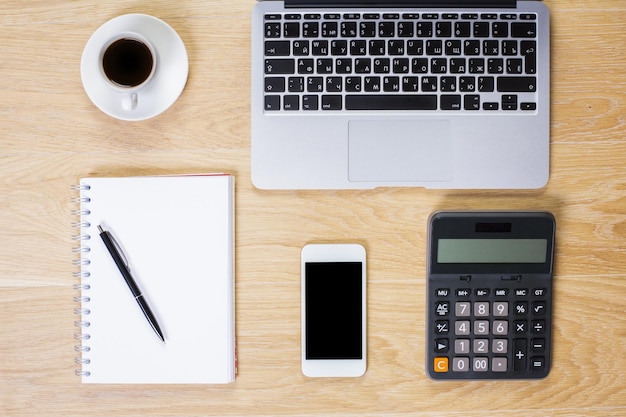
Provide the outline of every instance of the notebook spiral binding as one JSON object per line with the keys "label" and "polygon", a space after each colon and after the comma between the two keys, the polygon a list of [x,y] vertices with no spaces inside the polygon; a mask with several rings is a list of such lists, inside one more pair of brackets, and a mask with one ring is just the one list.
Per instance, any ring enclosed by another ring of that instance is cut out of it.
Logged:
{"label": "notebook spiral binding", "polygon": [[90,360],[88,354],[90,347],[85,343],[90,339],[90,335],[86,330],[90,325],[89,321],[85,319],[90,313],[88,306],[90,299],[88,293],[90,286],[88,281],[90,274],[87,268],[90,263],[88,256],[91,248],[87,245],[91,237],[83,231],[90,226],[88,219],[90,212],[87,206],[91,199],[84,193],[90,190],[90,185],[81,184],[72,186],[72,189],[81,195],[71,201],[78,207],[71,214],[79,219],[71,225],[78,232],[72,236],[73,240],[78,244],[72,250],[76,257],[72,262],[77,271],[73,272],[73,277],[79,281],[72,286],[79,293],[74,298],[74,302],[80,305],[74,309],[74,314],[79,317],[73,324],[78,329],[74,336],[75,340],[80,344],[74,346],[74,350],[80,355],[75,358],[75,363],[81,366],[74,371],[77,376],[86,377],[90,376],[90,372],[85,369],[85,365],[90,365]]}

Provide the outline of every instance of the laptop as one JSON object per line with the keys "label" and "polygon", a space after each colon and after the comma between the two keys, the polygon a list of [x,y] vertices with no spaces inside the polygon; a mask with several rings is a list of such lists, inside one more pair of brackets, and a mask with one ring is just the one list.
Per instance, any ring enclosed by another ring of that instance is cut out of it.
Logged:
{"label": "laptop", "polygon": [[534,189],[543,187],[549,178],[550,110],[550,57],[548,8],[539,0],[269,0],[256,3],[252,17],[251,110],[251,176],[255,187],[263,189],[368,189],[380,187],[420,187],[436,189]]}

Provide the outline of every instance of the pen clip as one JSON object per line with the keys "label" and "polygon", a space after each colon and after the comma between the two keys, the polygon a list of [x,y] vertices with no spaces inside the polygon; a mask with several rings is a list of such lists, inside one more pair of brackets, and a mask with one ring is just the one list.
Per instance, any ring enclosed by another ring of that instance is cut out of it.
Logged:
{"label": "pen clip", "polygon": [[127,258],[121,246],[117,241],[109,229],[108,233],[111,241],[115,247],[118,253],[126,268],[130,270],[130,266]]}

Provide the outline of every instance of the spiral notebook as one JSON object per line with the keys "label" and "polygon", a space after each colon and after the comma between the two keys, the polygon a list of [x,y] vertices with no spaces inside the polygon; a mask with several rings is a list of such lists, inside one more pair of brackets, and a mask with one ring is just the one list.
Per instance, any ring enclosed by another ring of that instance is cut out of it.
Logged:
{"label": "spiral notebook", "polygon": [[[74,226],[80,229],[75,239],[81,243],[75,250],[77,254],[75,276],[79,278],[76,314],[77,338],[80,342],[76,349],[80,356],[76,360],[80,367],[76,372],[85,383],[226,383],[234,381],[236,377],[234,299],[234,177],[227,174],[204,174],[198,175],[97,178],[81,178],[77,199],[79,220]],[[114,237],[136,282],[157,319],[166,341],[160,339],[148,322],[99,235],[98,225],[105,227]]]}

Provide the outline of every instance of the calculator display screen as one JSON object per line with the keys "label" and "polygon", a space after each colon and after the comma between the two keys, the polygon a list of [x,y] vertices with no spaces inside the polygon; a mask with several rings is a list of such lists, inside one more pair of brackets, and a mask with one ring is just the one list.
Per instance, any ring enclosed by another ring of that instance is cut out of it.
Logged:
{"label": "calculator display screen", "polygon": [[546,239],[438,239],[437,262],[442,264],[459,263],[464,263],[468,264],[477,263],[542,263],[546,262],[548,242]]}

